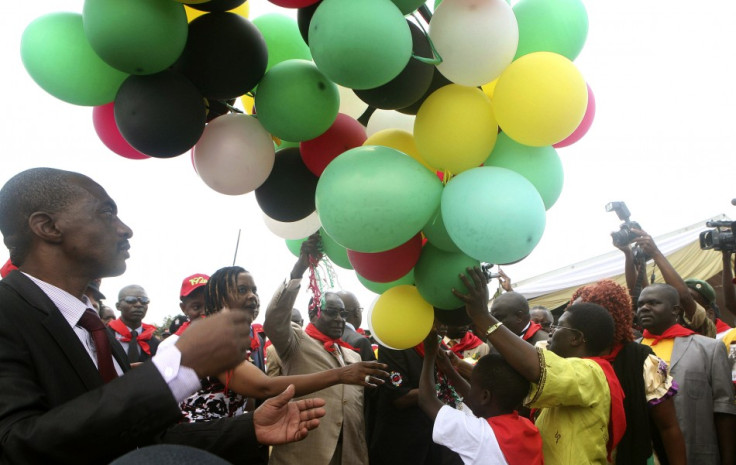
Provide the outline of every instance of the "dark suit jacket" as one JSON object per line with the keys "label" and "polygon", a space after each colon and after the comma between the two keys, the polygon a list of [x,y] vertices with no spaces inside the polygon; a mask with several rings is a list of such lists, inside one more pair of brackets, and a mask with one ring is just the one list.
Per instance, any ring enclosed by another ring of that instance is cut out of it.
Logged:
{"label": "dark suit jacket", "polygon": [[341,339],[349,344],[353,347],[360,350],[359,351],[362,361],[374,361],[376,358],[369,339],[347,326],[345,326]]}
{"label": "dark suit jacket", "polygon": [[251,415],[205,423],[177,424],[181,417],[179,407],[162,376],[150,361],[131,371],[120,346],[109,333],[114,356],[127,373],[105,385],[93,362],[75,333],[49,298],[29,278],[14,270],[0,284],[0,463],[5,464],[102,464],[138,447],[155,443],[184,444],[208,450],[234,463],[248,463],[258,449]]}

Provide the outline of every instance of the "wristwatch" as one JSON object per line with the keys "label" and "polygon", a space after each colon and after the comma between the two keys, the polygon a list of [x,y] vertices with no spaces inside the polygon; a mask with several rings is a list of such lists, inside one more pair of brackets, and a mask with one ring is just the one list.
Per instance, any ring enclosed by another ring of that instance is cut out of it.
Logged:
{"label": "wristwatch", "polygon": [[489,327],[485,334],[487,340],[500,326],[501,326],[504,324],[500,321]]}

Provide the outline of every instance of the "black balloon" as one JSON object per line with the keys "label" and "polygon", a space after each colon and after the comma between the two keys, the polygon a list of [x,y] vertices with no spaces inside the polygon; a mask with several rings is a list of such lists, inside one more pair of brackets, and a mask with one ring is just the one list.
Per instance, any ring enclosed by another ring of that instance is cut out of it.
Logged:
{"label": "black balloon", "polygon": [[303,162],[298,148],[292,147],[280,150],[276,153],[275,162],[272,172],[266,180],[255,192],[256,199],[263,212],[272,219],[283,222],[293,222],[303,219],[315,211],[315,195],[318,177],[311,172]]}
{"label": "black balloon", "polygon": [[196,9],[200,11],[213,12],[223,12],[231,10],[243,4],[247,0],[212,0],[206,2],[194,4],[187,4],[187,6]]}
{"label": "black balloon", "polygon": [[415,115],[424,101],[435,91],[440,88],[453,83],[446,78],[435,68],[433,73],[432,80],[424,95],[412,104],[404,108],[397,109],[400,113]]}
{"label": "black balloon", "polygon": [[206,112],[204,99],[198,89],[185,76],[170,70],[150,75],[131,75],[123,83],[118,91],[114,103],[114,112],[115,120],[121,134],[129,144],[142,153],[157,158],[169,158],[182,154],[195,145],[204,131]]}
{"label": "black balloon", "polygon": [[211,99],[206,99],[205,101],[207,113],[206,116],[206,121],[209,122],[218,117],[226,114],[230,113],[232,107],[235,103],[235,99],[231,99],[226,101],[215,100]]}
{"label": "black balloon", "polygon": [[317,8],[321,4],[321,0],[304,8],[299,8],[297,12],[297,22],[300,33],[305,43],[309,44],[308,37],[309,27],[313,16]]}
{"label": "black balloon", "polygon": [[459,308],[450,310],[439,309],[435,307],[434,310],[435,319],[449,326],[463,326],[471,324],[472,322],[464,306]]}
{"label": "black balloon", "polygon": [[266,43],[260,31],[248,20],[236,14],[224,12],[215,12],[198,17],[190,23],[187,42],[184,51],[174,67],[192,81],[207,99],[225,100],[239,97],[254,88],[265,74],[268,58]]}
{"label": "black balloon", "polygon": [[[356,95],[367,104],[377,108],[389,110],[408,107],[421,98],[427,91],[433,79],[434,66],[411,58],[406,66],[399,75],[387,83],[376,88],[363,90],[354,90]],[[412,22],[407,20],[412,35],[413,55],[428,58],[432,58],[432,51],[429,41],[421,29]]]}

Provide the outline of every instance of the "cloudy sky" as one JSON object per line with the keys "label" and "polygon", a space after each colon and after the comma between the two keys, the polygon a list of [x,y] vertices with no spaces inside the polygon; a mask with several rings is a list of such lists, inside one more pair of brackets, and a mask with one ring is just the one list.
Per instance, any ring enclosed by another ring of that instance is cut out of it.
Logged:
{"label": "cloudy sky", "polygon": [[[681,0],[617,1],[586,0],[590,27],[586,45],[575,63],[596,95],[597,113],[591,130],[578,144],[558,150],[565,170],[565,186],[557,204],[548,211],[546,231],[535,251],[524,261],[505,269],[515,282],[612,250],[609,233],[618,228],[619,219],[604,210],[606,202],[625,200],[634,218],[652,235],[663,234],[722,213],[736,218],[730,199],[736,196],[736,159],[733,146],[736,100],[733,52],[736,36],[732,23],[736,13],[735,3],[724,0],[693,2]],[[124,276],[104,279],[102,289],[112,304],[121,286],[134,283],[144,285],[152,300],[147,321],[156,323],[178,312],[178,290],[183,277],[198,272],[210,273],[232,263],[238,231],[243,231],[236,263],[254,272],[264,308],[278,283],[289,273],[295,259],[280,240],[265,227],[253,194],[231,197],[211,191],[194,172],[188,154],[172,159],[126,160],[107,150],[94,133],[91,108],[71,105],[48,95],[32,81],[23,68],[19,54],[21,33],[32,20],[45,14],[61,11],[82,12],[83,2],[70,0],[38,0],[6,9],[0,17],[2,84],[0,184],[21,170],[37,166],[49,166],[85,173],[100,183],[118,203],[121,218],[135,231],[128,268]],[[365,308],[376,296],[363,288],[349,271],[339,271],[340,286],[358,293]],[[263,0],[251,0],[251,18],[273,11],[294,15]],[[303,292],[297,304],[305,309],[308,296]],[[0,258],[4,263],[8,252],[2,249]]]}

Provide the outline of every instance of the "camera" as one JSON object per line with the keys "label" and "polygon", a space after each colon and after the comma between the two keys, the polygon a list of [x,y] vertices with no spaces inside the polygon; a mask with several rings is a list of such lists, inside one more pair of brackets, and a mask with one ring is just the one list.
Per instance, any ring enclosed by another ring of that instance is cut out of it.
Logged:
{"label": "camera", "polygon": [[495,265],[487,263],[486,263],[481,263],[481,270],[485,277],[488,282],[493,279],[501,277],[500,273],[497,273],[491,272],[491,268]]}
{"label": "camera", "polygon": [[631,230],[632,228],[641,229],[639,223],[630,220],[630,213],[625,203],[623,202],[610,202],[605,207],[607,212],[615,212],[619,219],[623,221],[619,230],[611,233],[614,245],[619,246],[624,246],[629,244],[635,240],[639,235]]}
{"label": "camera", "polygon": [[704,250],[712,249],[717,251],[736,252],[736,241],[734,237],[734,230],[736,227],[736,221],[707,221],[706,226],[716,229],[705,230],[701,232],[699,236],[700,248]]}

